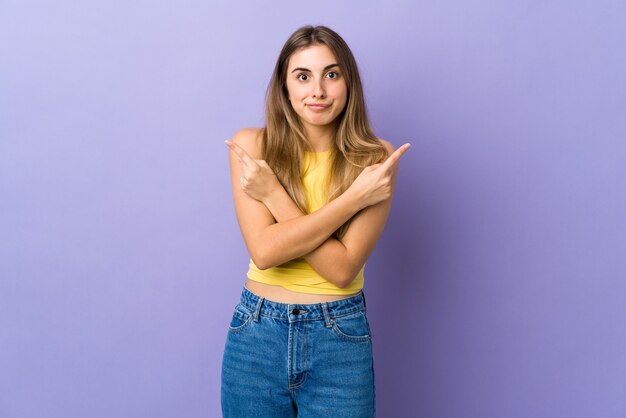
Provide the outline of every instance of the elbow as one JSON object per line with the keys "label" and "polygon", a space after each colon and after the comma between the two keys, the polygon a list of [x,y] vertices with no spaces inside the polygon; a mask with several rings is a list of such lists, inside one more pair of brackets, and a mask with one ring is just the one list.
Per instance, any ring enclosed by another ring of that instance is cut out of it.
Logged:
{"label": "elbow", "polygon": [[265,259],[253,256],[251,257],[256,267],[260,270],[265,270],[274,267]]}
{"label": "elbow", "polygon": [[333,284],[334,284],[339,288],[345,288],[349,286],[360,273],[364,266],[362,265],[357,266],[351,265],[347,265],[342,269],[337,269],[336,272],[337,273],[333,280]]}
{"label": "elbow", "polygon": [[261,250],[262,246],[254,251],[250,251],[251,258],[254,263],[259,270],[265,270],[275,266],[279,264],[275,258],[273,258],[271,253],[266,250]]}
{"label": "elbow", "polygon": [[261,253],[261,252],[257,250],[255,251],[250,251],[250,255],[253,262],[256,267],[260,270],[265,270],[271,267],[268,262],[266,255]]}
{"label": "elbow", "polygon": [[264,264],[261,262],[257,260],[256,262],[253,257],[253,261],[256,266],[259,270],[265,270],[271,267],[271,266]]}
{"label": "elbow", "polygon": [[345,272],[342,274],[337,275],[334,280],[334,284],[339,288],[343,288],[342,289],[347,287],[352,283],[356,276],[353,272],[349,271],[351,272]]}
{"label": "elbow", "polygon": [[335,284],[337,287],[342,289],[348,287],[348,286],[352,281],[354,279],[343,279],[335,283]]}

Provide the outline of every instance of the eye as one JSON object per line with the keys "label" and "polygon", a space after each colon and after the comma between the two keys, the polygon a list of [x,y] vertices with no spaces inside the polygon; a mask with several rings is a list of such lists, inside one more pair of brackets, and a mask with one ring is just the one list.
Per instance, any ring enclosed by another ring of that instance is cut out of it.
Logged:
{"label": "eye", "polygon": [[299,73],[301,74],[298,74],[297,79],[302,81],[306,81],[308,78],[309,77],[305,74],[303,73]]}
{"label": "eye", "polygon": [[327,73],[327,77],[331,78],[332,79],[338,78],[339,76],[340,75],[336,72],[334,71],[330,71],[332,72]]}

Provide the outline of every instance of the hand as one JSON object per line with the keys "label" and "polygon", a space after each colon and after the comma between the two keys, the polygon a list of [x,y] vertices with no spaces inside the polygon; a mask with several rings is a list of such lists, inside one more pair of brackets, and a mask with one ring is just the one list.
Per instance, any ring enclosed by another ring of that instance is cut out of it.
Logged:
{"label": "hand", "polygon": [[393,175],[397,168],[397,164],[400,158],[409,148],[410,144],[406,143],[393,152],[383,163],[376,164],[366,167],[354,181],[348,190],[357,193],[361,209],[378,203],[391,197],[392,191],[392,183]]}
{"label": "hand", "polygon": [[241,176],[240,181],[242,189],[251,197],[256,200],[263,202],[267,201],[274,190],[278,187],[282,187],[279,182],[275,174],[264,160],[254,160],[241,146],[226,139],[225,144],[236,154],[241,165]]}

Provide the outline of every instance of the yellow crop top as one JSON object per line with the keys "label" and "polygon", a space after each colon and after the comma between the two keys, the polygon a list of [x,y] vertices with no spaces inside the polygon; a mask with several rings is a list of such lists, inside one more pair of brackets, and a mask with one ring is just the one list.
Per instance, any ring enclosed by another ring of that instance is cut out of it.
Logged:
{"label": "yellow crop top", "polygon": [[[250,280],[272,285],[277,285],[296,292],[315,294],[342,295],[355,293],[362,289],[364,284],[364,266],[353,281],[347,287],[339,288],[317,273],[303,257],[299,257],[281,265],[261,270],[250,260],[247,276]],[[330,160],[331,150],[317,153],[307,152],[304,157],[304,166],[303,183],[307,200],[307,211],[311,213],[321,208],[325,203],[325,184],[330,168]]]}

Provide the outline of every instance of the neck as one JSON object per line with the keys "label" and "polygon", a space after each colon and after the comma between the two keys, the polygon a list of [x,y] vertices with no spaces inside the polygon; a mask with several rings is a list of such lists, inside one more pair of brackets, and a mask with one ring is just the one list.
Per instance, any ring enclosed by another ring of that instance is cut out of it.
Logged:
{"label": "neck", "polygon": [[335,130],[333,126],[307,126],[305,130],[306,130],[307,139],[308,139],[312,147],[314,152],[320,152],[325,151],[331,148],[334,141]]}

